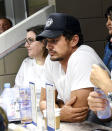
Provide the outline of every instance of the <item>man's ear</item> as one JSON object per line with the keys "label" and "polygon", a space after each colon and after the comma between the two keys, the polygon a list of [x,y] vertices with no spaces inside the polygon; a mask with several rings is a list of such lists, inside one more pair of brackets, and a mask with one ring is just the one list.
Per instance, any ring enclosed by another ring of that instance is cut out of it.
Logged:
{"label": "man's ear", "polygon": [[72,47],[76,47],[79,41],[79,36],[78,35],[74,35],[71,41],[71,45]]}

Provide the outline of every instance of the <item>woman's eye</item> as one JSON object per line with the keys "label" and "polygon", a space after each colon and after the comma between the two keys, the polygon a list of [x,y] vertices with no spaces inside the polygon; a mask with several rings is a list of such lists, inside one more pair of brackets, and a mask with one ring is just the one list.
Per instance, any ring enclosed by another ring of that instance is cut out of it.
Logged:
{"label": "woman's eye", "polygon": [[28,40],[31,42],[35,41],[34,40],[30,38]]}
{"label": "woman's eye", "polygon": [[110,19],[112,22],[112,16],[111,14]]}

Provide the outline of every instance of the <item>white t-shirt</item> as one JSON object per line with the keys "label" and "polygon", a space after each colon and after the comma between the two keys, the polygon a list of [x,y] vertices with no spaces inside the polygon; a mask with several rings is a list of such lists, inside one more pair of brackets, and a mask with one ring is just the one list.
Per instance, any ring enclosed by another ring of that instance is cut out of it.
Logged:
{"label": "white t-shirt", "polygon": [[37,64],[35,59],[27,58],[22,62],[22,64],[16,76],[15,83],[15,87],[27,87],[25,88],[29,87],[29,82],[31,82],[35,83],[36,90],[39,94],[41,91],[41,87],[43,86],[43,82],[42,82],[44,78],[43,77],[42,75],[44,70],[43,71],[44,67],[43,65],[39,65]]}
{"label": "white t-shirt", "polygon": [[48,56],[45,62],[45,71],[46,83],[53,84],[54,84],[56,89],[58,92],[59,97],[65,102],[68,100],[69,100],[71,91],[76,90],[83,88],[94,87],[94,86],[90,81],[90,74],[92,65],[95,64],[101,65],[107,69],[104,64],[103,62],[94,50],[90,47],[86,45],[81,45],[70,57],[68,61],[68,63],[66,73],[64,71],[61,66],[61,64],[57,61],[52,61],[50,60],[50,56]]}

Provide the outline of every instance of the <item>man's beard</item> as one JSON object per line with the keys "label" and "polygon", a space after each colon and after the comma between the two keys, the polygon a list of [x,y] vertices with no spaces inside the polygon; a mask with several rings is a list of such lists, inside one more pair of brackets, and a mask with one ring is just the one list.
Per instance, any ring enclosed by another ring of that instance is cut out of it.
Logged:
{"label": "man's beard", "polygon": [[61,58],[50,58],[51,61],[61,61],[65,58],[63,58],[59,57]]}
{"label": "man's beard", "polygon": [[[61,61],[65,58],[62,57],[59,57],[55,58],[54,56],[54,59],[51,55],[50,60],[53,61]],[[54,53],[55,56],[57,53],[55,50],[50,50],[47,52],[53,51]],[[49,54],[50,54],[50,53],[49,52]]]}

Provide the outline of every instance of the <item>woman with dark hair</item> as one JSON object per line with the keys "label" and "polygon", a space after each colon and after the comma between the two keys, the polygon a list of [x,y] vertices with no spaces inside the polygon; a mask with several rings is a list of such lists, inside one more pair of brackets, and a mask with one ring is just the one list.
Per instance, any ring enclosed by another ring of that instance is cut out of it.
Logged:
{"label": "woman with dark hair", "polygon": [[43,25],[39,25],[39,26],[32,27],[28,29],[27,30],[27,34],[25,40],[25,46],[28,52],[28,57],[23,61],[21,66],[17,74],[15,81],[15,87],[29,87],[29,82],[31,82],[35,83],[35,86],[38,93],[42,92],[41,91],[43,76],[42,77],[44,64],[47,54],[48,54],[48,50],[46,49],[46,45],[44,41],[45,40],[38,41],[36,40],[36,36],[42,31],[43,31],[44,26]]}
{"label": "woman with dark hair", "polygon": [[109,35],[108,35],[107,39],[107,43],[105,48],[104,57],[104,62],[106,66],[107,66],[110,71],[111,71],[112,67],[112,6],[108,7],[106,11],[105,16],[107,19],[106,26],[108,30]]}
{"label": "woman with dark hair", "polygon": [[[108,96],[107,97],[112,99],[112,79],[111,81],[112,75],[112,6],[111,6],[107,8],[105,16],[107,19],[106,26],[108,30],[109,36],[108,34],[108,39],[107,39],[108,41],[105,48],[104,62],[105,64],[111,72],[111,79],[110,76],[107,71],[103,69],[99,66],[98,65],[94,65],[93,64],[91,73],[90,78],[91,82],[97,87],[99,87],[102,91],[103,89],[104,93]],[[101,111],[105,110],[108,102],[107,101],[105,98],[103,98],[101,94],[97,92],[94,91],[90,93],[88,99],[88,104],[90,109],[94,112],[92,118],[91,116],[92,121],[102,124],[106,126],[108,126],[112,127],[112,115],[111,113],[111,117],[107,119],[103,120],[97,119],[96,111],[97,113],[97,111]],[[111,108],[112,110],[112,105]]]}

